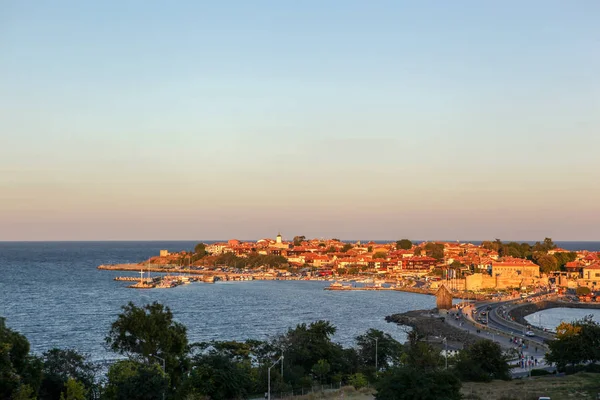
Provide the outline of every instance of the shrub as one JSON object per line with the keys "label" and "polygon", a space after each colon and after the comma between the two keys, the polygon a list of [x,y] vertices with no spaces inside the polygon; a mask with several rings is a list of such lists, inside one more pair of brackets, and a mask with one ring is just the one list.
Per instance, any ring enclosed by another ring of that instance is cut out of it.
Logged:
{"label": "shrub", "polygon": [[532,369],[531,372],[531,376],[540,376],[551,375],[552,373],[546,370],[538,369]]}
{"label": "shrub", "polygon": [[368,382],[366,376],[361,373],[358,373],[351,375],[348,380],[348,383],[356,389],[360,389],[367,386]]}

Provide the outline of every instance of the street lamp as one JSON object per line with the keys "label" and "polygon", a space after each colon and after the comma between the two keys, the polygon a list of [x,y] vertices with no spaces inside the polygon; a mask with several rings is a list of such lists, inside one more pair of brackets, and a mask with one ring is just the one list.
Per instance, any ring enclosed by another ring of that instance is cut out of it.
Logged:
{"label": "street lamp", "polygon": [[272,399],[271,398],[271,387],[270,372],[273,367],[279,362],[283,362],[284,357],[283,354],[282,354],[279,359],[274,362],[268,369],[268,400]]}
{"label": "street lamp", "polygon": [[[162,363],[162,369],[164,374],[166,375],[165,360],[165,359],[155,355],[151,355],[151,356],[157,358],[155,359],[159,359]],[[165,391],[163,388],[162,399],[164,400],[165,398]]]}
{"label": "street lamp", "polygon": [[447,342],[447,338],[445,337],[444,336],[443,341],[445,348],[445,368],[447,371],[448,365],[448,357]]}

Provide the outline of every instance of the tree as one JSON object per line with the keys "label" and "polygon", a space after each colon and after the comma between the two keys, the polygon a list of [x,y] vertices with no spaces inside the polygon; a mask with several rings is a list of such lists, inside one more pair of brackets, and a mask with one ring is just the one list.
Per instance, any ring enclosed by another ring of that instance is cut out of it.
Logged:
{"label": "tree", "polygon": [[387,254],[384,252],[377,252],[373,255],[373,259],[383,259],[387,258]]}
{"label": "tree", "polygon": [[379,371],[388,369],[399,364],[402,354],[402,344],[395,340],[388,334],[376,329],[369,329],[367,332],[356,337],[357,347],[357,352],[361,366],[365,372],[374,377],[375,369],[375,354],[377,354],[377,362]]}
{"label": "tree", "polygon": [[187,366],[187,356],[188,346],[187,335],[185,326],[173,320],[173,315],[170,309],[157,302],[140,307],[131,302],[122,307],[123,311],[112,325],[108,335],[105,340],[110,349],[120,354],[127,355],[130,359],[143,362],[147,364],[160,363],[159,357],[165,360],[165,369],[170,375],[172,384],[176,386]]}
{"label": "tree", "polygon": [[385,374],[376,386],[377,392],[375,396],[376,400],[435,400],[439,399],[454,400],[459,400],[463,397],[460,392],[461,386],[460,380],[451,372],[442,370],[421,370],[417,368],[405,367],[401,367],[391,370]]}
{"label": "tree", "polygon": [[284,369],[285,381],[299,387],[304,378],[309,377],[313,367],[320,360],[325,360],[330,364],[330,375],[339,373],[346,374],[352,373],[352,365],[355,354],[352,349],[347,351],[338,344],[331,341],[331,337],[335,334],[336,328],[327,321],[320,320],[309,324],[299,324],[293,329],[289,329],[287,333],[276,337],[271,344],[272,348],[278,350],[274,355],[273,362],[278,356],[279,352],[283,351],[286,365],[293,366],[288,369]]}
{"label": "tree", "polygon": [[157,400],[162,399],[164,393],[168,390],[169,384],[169,380],[168,376],[164,374],[160,366],[156,364],[150,364],[138,362],[131,360],[123,360],[115,363],[110,367],[107,376],[107,382],[103,396],[106,400],[123,400],[134,399]]}
{"label": "tree", "polygon": [[361,373],[357,373],[350,375],[348,378],[348,384],[352,386],[356,389],[360,389],[367,386],[368,382],[366,376]]}
{"label": "tree", "polygon": [[319,377],[319,382],[322,383],[323,379],[323,377],[327,375],[330,372],[331,368],[330,364],[325,359],[321,359],[311,368],[311,372],[315,375]]}
{"label": "tree", "polygon": [[506,357],[505,357],[499,344],[488,340],[480,340],[462,350],[457,357],[455,368],[457,375],[464,381],[469,381],[488,382],[494,379],[510,380],[510,369]]}
{"label": "tree", "polygon": [[556,329],[556,339],[549,343],[549,352],[545,357],[548,362],[556,363],[559,370],[563,370],[568,364],[575,365],[582,363],[594,363],[600,361],[600,324],[592,320],[592,316],[588,316],[572,323],[561,323]]}
{"label": "tree", "polygon": [[217,350],[212,350],[207,353],[196,356],[192,364],[192,368],[188,378],[184,382],[182,392],[188,395],[203,395],[215,400],[235,399],[246,398],[252,389],[252,373],[249,360],[245,361],[239,360]]}
{"label": "tree", "polygon": [[589,287],[581,286],[582,287],[577,287],[576,292],[577,295],[580,296],[585,296],[590,294],[591,293],[591,289]]}
{"label": "tree", "polygon": [[84,400],[86,397],[86,390],[84,384],[83,384],[72,378],[69,378],[65,385],[65,392],[60,394],[60,400]]}
{"label": "tree", "polygon": [[40,359],[29,354],[30,345],[27,339],[19,333],[5,327],[4,319],[0,317],[0,399],[12,399],[18,397],[22,398],[35,397],[39,389],[42,375],[42,364]]}
{"label": "tree", "polygon": [[430,242],[425,244],[424,249],[427,256],[437,259],[438,261],[444,259],[444,244]]}
{"label": "tree", "polygon": [[194,251],[195,255],[199,258],[202,258],[208,254],[206,250],[206,245],[203,243],[199,243],[195,246]]}
{"label": "tree", "polygon": [[78,385],[83,385],[84,392],[88,393],[90,398],[94,397],[95,390],[97,389],[96,374],[99,368],[87,359],[87,357],[72,349],[63,350],[58,348],[54,348],[42,354],[43,364],[43,378],[40,390],[40,399],[55,399],[59,397],[68,383],[70,379],[76,381]]}
{"label": "tree", "polygon": [[344,244],[344,245],[341,250],[342,252],[346,252],[353,248],[352,244],[348,243]]}
{"label": "tree", "polygon": [[575,261],[577,257],[577,253],[573,252],[560,252],[553,254],[557,261],[558,266],[561,270],[564,269],[565,265],[569,262]]}
{"label": "tree", "polygon": [[296,236],[293,238],[293,242],[294,246],[301,246],[303,241],[307,240],[305,239],[307,238],[303,235],[301,236]]}
{"label": "tree", "polygon": [[410,250],[412,247],[412,243],[410,240],[406,239],[402,239],[396,242],[396,248],[399,249]]}
{"label": "tree", "polygon": [[546,273],[553,271],[559,270],[557,259],[553,255],[536,253],[534,256],[535,263],[539,265],[541,272]]}

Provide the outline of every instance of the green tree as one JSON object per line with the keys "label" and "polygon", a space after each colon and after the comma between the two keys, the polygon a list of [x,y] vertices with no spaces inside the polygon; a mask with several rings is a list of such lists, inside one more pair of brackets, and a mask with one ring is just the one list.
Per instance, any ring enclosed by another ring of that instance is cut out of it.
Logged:
{"label": "green tree", "polygon": [[206,256],[208,254],[206,250],[206,245],[203,243],[199,243],[195,246],[194,251],[196,257],[197,255],[198,259],[201,258],[202,258]]}
{"label": "green tree", "polygon": [[126,355],[131,359],[149,364],[160,363],[160,359],[164,359],[166,371],[170,374],[172,384],[176,387],[187,367],[187,360],[188,345],[186,327],[173,320],[173,315],[170,309],[157,302],[138,307],[130,301],[126,306],[122,307],[123,311],[112,325],[108,335],[105,340],[110,349],[120,354]]}
{"label": "green tree", "polygon": [[580,296],[586,296],[590,294],[591,293],[591,289],[589,287],[581,286],[582,287],[577,287],[576,292],[577,295]]}
{"label": "green tree", "polygon": [[370,253],[373,251],[373,246],[368,246],[367,248],[367,252]]}
{"label": "green tree", "polygon": [[344,245],[341,250],[342,252],[346,252],[353,248],[352,244],[348,243],[344,244]]}
{"label": "green tree", "polygon": [[327,321],[317,321],[310,324],[300,324],[286,333],[275,338],[272,342],[271,347],[278,350],[274,355],[273,362],[278,356],[279,352],[283,350],[286,365],[293,366],[284,370],[285,381],[297,386],[301,385],[301,380],[310,374],[313,366],[321,360],[326,360],[330,365],[332,375],[338,373],[347,374],[351,372],[352,363],[356,353],[351,350],[347,351],[338,344],[331,341],[331,337],[335,334],[336,328]]}
{"label": "green tree", "polygon": [[6,327],[3,318],[0,318],[0,399],[11,399],[18,395],[22,397],[30,395],[36,396],[41,382],[42,372],[42,364],[40,359],[29,354],[30,345],[25,336]]}
{"label": "green tree", "polygon": [[217,350],[212,350],[205,354],[198,355],[194,358],[189,376],[184,382],[182,392],[186,395],[203,395],[214,400],[236,399],[247,398],[252,389],[252,372],[249,360],[243,361],[232,356]]}
{"label": "green tree", "polygon": [[60,400],[82,400],[86,399],[86,390],[84,384],[70,377],[65,384],[65,391],[60,394]]}
{"label": "green tree", "polygon": [[444,259],[444,244],[430,242],[425,244],[424,249],[427,256],[434,258],[439,261]]}
{"label": "green tree", "polygon": [[494,379],[510,380],[510,369],[506,357],[505,357],[499,344],[488,340],[480,340],[462,350],[457,357],[455,367],[456,372],[463,381],[469,381],[488,382]]}
{"label": "green tree", "polygon": [[43,366],[43,379],[41,385],[39,394],[41,399],[57,399],[63,391],[70,378],[74,379],[78,384],[82,384],[89,398],[93,398],[97,392],[98,386],[96,379],[96,375],[98,368],[83,355],[72,349],[63,350],[63,349],[54,348],[42,354]]}
{"label": "green tree", "polygon": [[373,255],[373,259],[383,259],[387,258],[387,253],[383,252],[377,252]]}
{"label": "green tree", "polygon": [[133,399],[156,400],[162,399],[164,394],[168,391],[169,385],[169,377],[163,373],[161,367],[156,364],[149,364],[142,362],[138,362],[131,360],[123,360],[115,363],[110,367],[107,376],[107,381],[103,396],[107,400],[126,400]]}
{"label": "green tree", "polygon": [[401,239],[396,242],[396,248],[399,249],[410,250],[412,247],[412,243],[410,240],[406,239]]}
{"label": "green tree", "polygon": [[330,372],[331,368],[330,364],[324,359],[320,359],[317,363],[312,366],[311,372],[315,375],[319,377],[319,380],[321,384],[323,382],[323,378]]}
{"label": "green tree", "polygon": [[377,353],[377,362],[379,371],[388,369],[399,364],[401,359],[403,346],[388,334],[376,329],[370,329],[363,334],[356,337],[357,349],[357,353],[363,370],[374,378],[375,368],[375,356]]}
{"label": "green tree", "polygon": [[558,270],[559,269],[557,259],[552,255],[547,254],[543,254],[538,252],[534,254],[534,259],[535,263],[539,265],[541,272],[546,273]]}
{"label": "green tree", "polygon": [[556,329],[556,339],[549,342],[549,352],[545,357],[548,362],[556,363],[558,369],[563,370],[568,365],[576,365],[582,363],[594,363],[600,361],[600,324],[594,321],[591,315],[571,323],[561,323]]}
{"label": "green tree", "polygon": [[368,382],[366,376],[361,373],[357,373],[350,375],[348,378],[348,384],[352,386],[356,389],[360,389],[367,386]]}
{"label": "green tree", "polygon": [[578,255],[574,252],[560,252],[553,255],[556,258],[558,266],[560,269],[564,269],[565,265],[569,262],[575,261]]}
{"label": "green tree", "polygon": [[417,368],[405,367],[399,367],[391,370],[384,374],[382,378],[376,385],[377,392],[375,396],[376,400],[436,400],[440,399],[451,400],[459,400],[463,397],[460,392],[461,386],[460,380],[451,372],[442,370],[421,370]]}
{"label": "green tree", "polygon": [[294,246],[301,246],[303,241],[307,240],[305,239],[307,238],[303,235],[299,236],[296,236],[293,238],[293,242]]}

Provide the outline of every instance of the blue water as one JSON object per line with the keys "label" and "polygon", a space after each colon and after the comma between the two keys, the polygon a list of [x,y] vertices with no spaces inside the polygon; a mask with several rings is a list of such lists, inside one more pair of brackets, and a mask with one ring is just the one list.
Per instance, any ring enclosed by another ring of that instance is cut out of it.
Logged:
{"label": "blue water", "polygon": [[195,242],[41,242],[19,243],[2,242],[0,246],[0,315],[6,317],[7,325],[27,336],[34,352],[38,353],[53,347],[71,347],[90,354],[95,359],[109,359],[115,356],[104,348],[104,338],[123,305],[130,301],[140,304],[157,300],[171,307],[176,319],[188,327],[190,341],[262,339],[284,332],[299,323],[325,319],[339,327],[334,339],[346,346],[353,345],[353,338],[370,328],[385,330],[398,340],[405,341],[405,331],[399,326],[384,322],[384,316],[413,309],[433,308],[435,302],[432,296],[398,292],[357,291],[353,292],[332,292],[323,290],[328,282],[294,281],[252,281],[209,284],[195,283],[170,289],[135,290],[126,288],[128,283],[113,281],[114,276],[128,274],[120,271],[103,271],[96,268],[99,264],[138,262],[158,253],[163,248],[173,251],[192,248]]}
{"label": "blue water", "polygon": [[525,317],[526,321],[533,325],[542,327],[551,330],[555,330],[558,325],[562,322],[572,322],[576,320],[580,320],[587,316],[591,316],[593,321],[600,322],[600,309],[587,309],[565,308],[553,308],[551,309],[543,310],[529,315]]}

